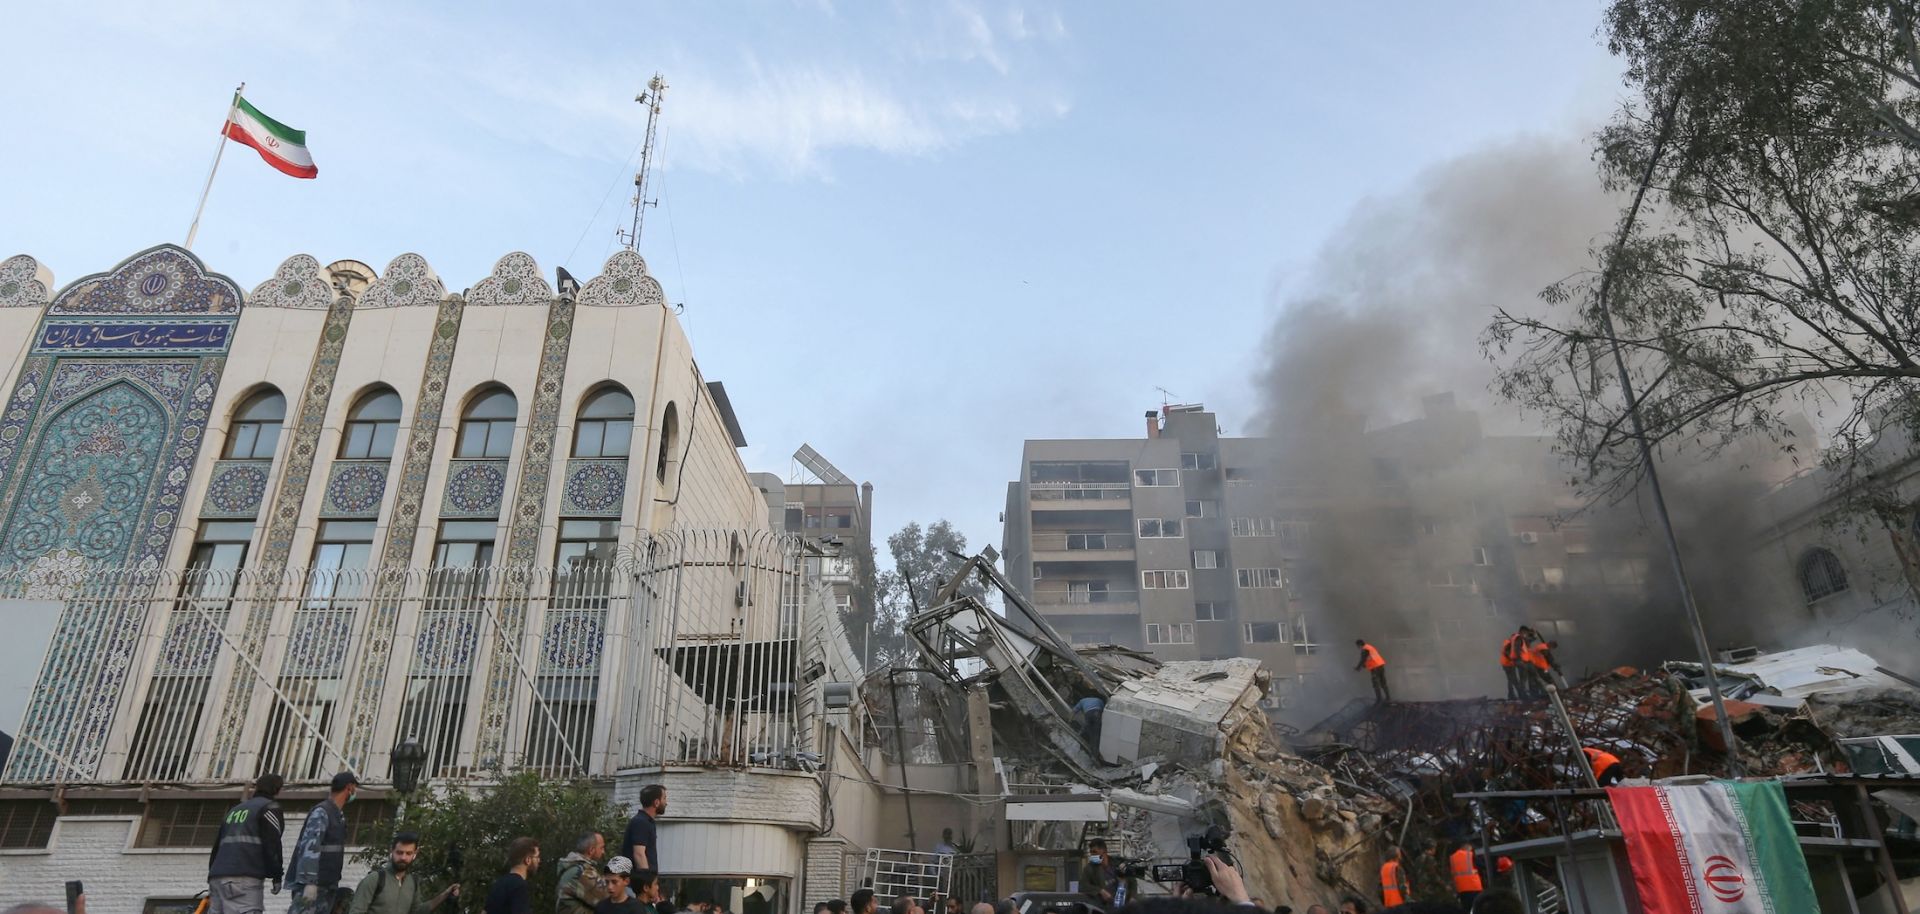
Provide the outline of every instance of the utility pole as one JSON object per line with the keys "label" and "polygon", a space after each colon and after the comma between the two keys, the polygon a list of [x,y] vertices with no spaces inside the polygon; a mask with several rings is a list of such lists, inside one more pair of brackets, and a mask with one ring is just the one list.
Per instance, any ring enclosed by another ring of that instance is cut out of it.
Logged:
{"label": "utility pole", "polygon": [[636,250],[642,232],[645,208],[657,205],[657,200],[647,199],[647,190],[655,144],[657,126],[662,106],[664,92],[668,87],[660,73],[656,72],[648,83],[646,91],[636,96],[635,101],[645,106],[648,112],[647,123],[638,170],[634,179],[636,189],[632,202],[633,209],[630,228],[625,231],[616,229],[616,236],[627,250]]}

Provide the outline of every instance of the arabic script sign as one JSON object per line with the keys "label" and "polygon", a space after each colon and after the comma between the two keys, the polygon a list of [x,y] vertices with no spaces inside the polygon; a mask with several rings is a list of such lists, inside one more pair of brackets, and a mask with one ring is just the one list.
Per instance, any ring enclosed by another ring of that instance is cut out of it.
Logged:
{"label": "arabic script sign", "polygon": [[231,322],[202,322],[168,321],[164,322],[50,322],[43,326],[35,347],[40,352],[159,351],[178,354],[225,352],[233,327]]}

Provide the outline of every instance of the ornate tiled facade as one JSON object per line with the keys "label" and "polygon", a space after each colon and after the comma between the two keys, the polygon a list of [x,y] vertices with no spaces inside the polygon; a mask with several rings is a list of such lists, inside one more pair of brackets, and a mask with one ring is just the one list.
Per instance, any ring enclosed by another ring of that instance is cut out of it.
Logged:
{"label": "ornate tiled facade", "polygon": [[0,262],[0,307],[43,307],[48,303],[53,276],[32,257],[25,255],[16,255]]}
{"label": "ornate tiled facade", "polygon": [[568,461],[566,475],[562,490],[561,515],[571,517],[619,517],[623,505],[628,462],[625,458],[573,458]]}
{"label": "ornate tiled facade", "polygon": [[441,283],[422,256],[412,253],[405,253],[393,259],[375,282],[360,296],[359,305],[364,308],[384,308],[414,306],[435,306],[444,298],[445,293]]}
{"label": "ornate tiled facade", "polygon": [[501,258],[495,265],[489,276],[474,287],[468,295],[469,304],[479,306],[510,305],[531,305],[542,306],[553,299],[552,288],[542,276],[535,260],[525,253],[513,252]]}
{"label": "ornate tiled facade", "polygon": [[214,465],[202,504],[201,517],[213,519],[253,519],[257,517],[267,488],[271,466],[268,460],[247,459],[243,460],[221,460]]}
{"label": "ornate tiled facade", "polygon": [[255,287],[246,300],[249,307],[283,308],[313,310],[327,310],[334,300],[335,294],[330,280],[315,257],[305,254],[300,254],[289,258],[277,268],[273,277]]}
{"label": "ornate tiled facade", "polygon": [[622,250],[615,253],[607,262],[600,276],[588,282],[582,289],[578,300],[582,307],[625,307],[649,305],[664,307],[666,302],[662,287],[648,272],[644,259],[636,251]]}
{"label": "ornate tiled facade", "polygon": [[506,484],[507,459],[452,460],[449,467],[446,487],[441,503],[440,517],[452,519],[498,519]]}
{"label": "ornate tiled facade", "polygon": [[385,460],[340,460],[331,465],[320,511],[320,517],[347,519],[370,519],[377,516],[386,491],[389,463]]}

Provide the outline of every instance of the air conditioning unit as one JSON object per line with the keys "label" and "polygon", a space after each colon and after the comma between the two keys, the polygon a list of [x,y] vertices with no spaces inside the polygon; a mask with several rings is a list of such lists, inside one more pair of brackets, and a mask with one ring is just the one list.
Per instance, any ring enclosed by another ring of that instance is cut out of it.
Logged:
{"label": "air conditioning unit", "polygon": [[1539,542],[1539,534],[1536,532],[1522,532],[1517,535],[1520,542],[1528,544],[1535,544]]}

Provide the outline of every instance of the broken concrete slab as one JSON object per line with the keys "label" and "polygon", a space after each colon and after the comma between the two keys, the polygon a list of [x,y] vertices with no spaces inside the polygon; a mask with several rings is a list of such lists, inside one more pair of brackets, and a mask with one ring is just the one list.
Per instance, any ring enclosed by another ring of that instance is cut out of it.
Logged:
{"label": "broken concrete slab", "polygon": [[1101,755],[1108,760],[1125,763],[1153,755],[1173,761],[1203,764],[1220,759],[1224,745],[1224,734],[1245,715],[1262,713],[1257,704],[1266,691],[1266,676],[1259,661],[1245,657],[1213,661],[1169,661],[1148,676],[1120,682],[1106,704],[1102,719]]}

